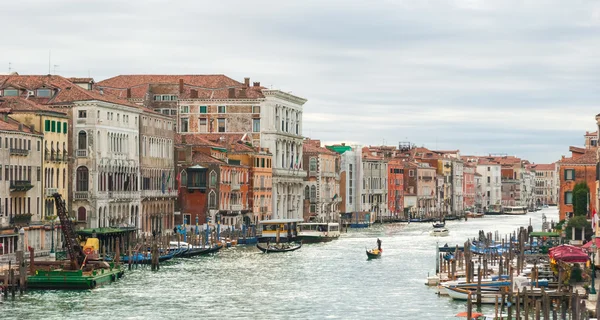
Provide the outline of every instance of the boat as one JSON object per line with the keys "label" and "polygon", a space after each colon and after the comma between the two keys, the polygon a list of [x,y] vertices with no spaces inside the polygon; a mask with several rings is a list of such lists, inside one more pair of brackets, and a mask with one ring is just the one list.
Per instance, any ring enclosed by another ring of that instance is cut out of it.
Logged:
{"label": "boat", "polygon": [[466,217],[473,218],[482,218],[484,215],[484,213],[476,212],[466,211],[465,214]]}
{"label": "boat", "polygon": [[204,255],[216,252],[223,248],[223,244],[219,244],[208,247],[209,246],[204,246],[191,245],[187,242],[183,242],[171,241],[170,244],[172,250],[179,249],[185,249],[185,251],[182,250],[179,254],[175,255],[175,257],[183,257],[188,258],[201,255]]}
{"label": "boat", "polygon": [[546,204],[545,203],[542,207],[542,208],[546,209],[544,208],[548,208],[550,207]]}
{"label": "boat", "polygon": [[261,235],[257,240],[257,243],[276,242],[289,242],[297,240],[298,233],[298,229],[297,225],[304,220],[298,219],[276,219],[274,220],[263,220],[259,222],[259,227],[258,229]]}
{"label": "boat", "polygon": [[287,243],[271,245],[262,245],[259,243],[257,243],[256,247],[264,253],[290,252],[293,251],[300,249],[302,246],[302,242],[297,242],[299,243]]}
{"label": "boat", "polygon": [[434,222],[433,225],[434,228],[441,228],[445,227],[445,221],[441,221],[439,222]]}
{"label": "boat", "polygon": [[489,205],[487,209],[487,210],[484,211],[485,215],[501,215],[502,213],[502,206],[498,204],[494,205]]}
{"label": "boat", "polygon": [[527,213],[527,208],[522,206],[511,206],[507,207],[504,207],[503,213],[506,215],[523,215]]}
{"label": "boat", "polygon": [[380,258],[382,254],[382,250],[376,249],[372,249],[370,250],[366,250],[366,252],[368,259]]}
{"label": "boat", "polygon": [[340,234],[339,223],[299,223],[299,229],[298,236],[303,243],[309,243],[328,242],[339,238]]}
{"label": "boat", "polygon": [[35,274],[27,277],[27,287],[34,289],[73,289],[78,290],[93,289],[105,284],[114,282],[123,277],[125,269],[110,262],[107,267],[100,269],[95,269],[90,271],[78,270],[36,270]]}
{"label": "boat", "polygon": [[[477,295],[475,291],[456,287],[446,287],[446,291],[449,296],[454,300],[461,300],[465,301],[469,299],[469,293],[471,298],[472,303],[477,301]],[[486,287],[481,287],[481,303],[486,304],[491,304],[500,303],[502,298],[500,291],[497,288],[489,289]]]}
{"label": "boat", "polygon": [[446,228],[434,228],[430,233],[431,236],[440,237],[444,236],[448,236],[449,234],[449,230]]}

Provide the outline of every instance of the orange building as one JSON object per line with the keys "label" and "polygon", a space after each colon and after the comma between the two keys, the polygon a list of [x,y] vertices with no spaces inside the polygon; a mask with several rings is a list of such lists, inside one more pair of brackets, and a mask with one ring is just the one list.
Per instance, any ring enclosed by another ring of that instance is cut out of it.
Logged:
{"label": "orange building", "polygon": [[571,157],[564,157],[558,162],[559,168],[560,189],[559,194],[559,209],[560,221],[573,216],[573,189],[576,184],[584,181],[588,186],[590,190],[590,200],[588,214],[588,219],[594,210],[597,210],[595,198],[597,199],[596,179],[597,147],[591,147],[587,149],[570,146]]}
{"label": "orange building", "polygon": [[404,208],[404,162],[400,159],[395,158],[389,160],[388,165],[388,203],[389,211],[391,215],[397,218],[403,216]]}

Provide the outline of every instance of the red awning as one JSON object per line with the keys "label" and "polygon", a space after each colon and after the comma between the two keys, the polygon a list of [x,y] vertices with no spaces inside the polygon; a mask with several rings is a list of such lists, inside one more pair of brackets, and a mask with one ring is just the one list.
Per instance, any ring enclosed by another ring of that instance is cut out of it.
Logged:
{"label": "red awning", "polygon": [[[591,247],[593,243],[594,242],[590,241],[588,242],[582,246],[582,248],[588,250],[586,251],[591,251]],[[600,248],[600,238],[595,238],[596,247],[599,248]]]}
{"label": "red awning", "polygon": [[549,256],[555,260],[560,261],[571,263],[579,263],[577,262],[583,263],[589,261],[589,256],[581,248],[570,245],[562,245],[549,249]]}

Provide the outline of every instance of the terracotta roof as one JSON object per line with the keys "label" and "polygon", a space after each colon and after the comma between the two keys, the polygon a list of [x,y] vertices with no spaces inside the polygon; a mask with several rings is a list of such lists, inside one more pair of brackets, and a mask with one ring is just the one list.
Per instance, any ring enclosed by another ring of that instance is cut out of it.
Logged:
{"label": "terracotta roof", "polygon": [[[178,144],[192,145],[203,146],[216,147],[223,148],[223,145],[214,142],[208,139],[202,134],[184,134],[186,135],[179,134],[175,134],[175,143]],[[185,140],[185,142],[182,141]]]}
{"label": "terracotta roof", "polygon": [[17,121],[10,118],[4,120],[4,117],[0,117],[0,130],[5,131],[22,132],[24,133],[35,134],[39,135],[40,133],[34,131],[29,127],[25,125],[22,125],[22,130],[19,128],[21,124]]}
{"label": "terracotta roof", "polygon": [[30,99],[43,104],[49,104],[60,105],[69,104],[76,101],[87,101],[96,100],[138,108],[142,108],[138,105],[132,104],[126,100],[120,99],[109,94],[103,94],[102,92],[94,90],[87,90],[82,88],[65,78],[57,75],[11,75],[0,79],[0,89],[10,87],[18,89],[33,90],[44,88],[53,89],[57,92],[50,98],[36,97],[31,97]]}
{"label": "terracotta roof", "polygon": [[66,113],[58,111],[47,106],[40,104],[28,99],[20,97],[0,97],[0,108],[10,109],[11,112],[33,112],[40,111],[56,113],[62,115],[66,116]]}
{"label": "terracotta roof", "polygon": [[559,161],[560,164],[591,165],[596,165],[598,161],[597,154],[597,147],[595,147],[588,149],[584,149],[585,153],[582,155],[575,158],[573,157],[564,158]]}
{"label": "terracotta roof", "polygon": [[572,146],[570,146],[569,149],[570,152],[575,153],[584,154],[586,151],[586,149],[584,148]]}
{"label": "terracotta roof", "polygon": [[68,78],[68,80],[74,83],[94,83],[94,82],[93,78],[83,78],[72,77]]}
{"label": "terracotta roof", "polygon": [[165,83],[178,84],[181,78],[185,84],[196,87],[203,88],[213,88],[211,89],[239,86],[244,85],[222,74],[212,75],[147,75],[139,74],[137,75],[121,75],[100,81],[96,84],[102,87],[123,88],[130,88],[141,85]]}
{"label": "terracotta roof", "polygon": [[598,135],[598,131],[594,131],[596,132],[586,132],[585,136],[596,136]]}
{"label": "terracotta roof", "polygon": [[489,159],[484,157],[479,158],[477,165],[500,165],[500,163],[493,159]]}
{"label": "terracotta roof", "polygon": [[542,171],[552,171],[556,170],[556,164],[554,163],[550,164],[534,164],[530,165],[531,170]]}
{"label": "terracotta roof", "polygon": [[312,154],[310,153],[317,154],[337,155],[337,153],[330,150],[326,148],[321,146],[321,144],[320,140],[305,139],[303,142],[303,153],[308,154]]}
{"label": "terracotta roof", "polygon": [[217,164],[222,165],[227,164],[227,163],[223,161],[206,154],[199,152],[195,152],[193,155],[192,159],[194,164]]}

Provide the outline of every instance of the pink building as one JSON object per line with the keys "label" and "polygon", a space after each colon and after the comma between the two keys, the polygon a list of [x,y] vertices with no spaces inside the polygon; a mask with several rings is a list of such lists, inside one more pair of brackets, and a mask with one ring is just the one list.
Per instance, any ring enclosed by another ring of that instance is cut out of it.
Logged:
{"label": "pink building", "polygon": [[472,163],[466,162],[465,161],[463,171],[463,207],[467,210],[475,210],[476,187],[475,178],[476,169],[476,165]]}

